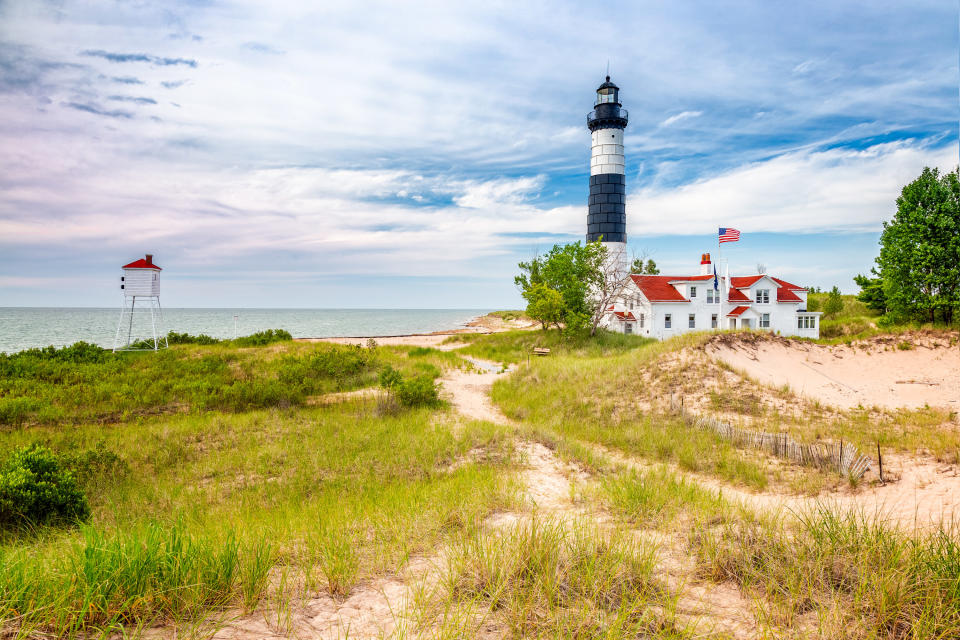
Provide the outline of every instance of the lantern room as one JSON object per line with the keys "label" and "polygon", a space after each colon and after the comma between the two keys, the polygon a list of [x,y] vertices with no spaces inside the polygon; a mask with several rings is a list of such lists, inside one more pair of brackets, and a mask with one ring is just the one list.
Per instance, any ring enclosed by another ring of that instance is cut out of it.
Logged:
{"label": "lantern room", "polygon": [[162,269],[153,262],[153,254],[146,254],[144,258],[132,262],[122,267],[121,288],[122,292],[126,297],[145,296],[159,296],[159,274]]}

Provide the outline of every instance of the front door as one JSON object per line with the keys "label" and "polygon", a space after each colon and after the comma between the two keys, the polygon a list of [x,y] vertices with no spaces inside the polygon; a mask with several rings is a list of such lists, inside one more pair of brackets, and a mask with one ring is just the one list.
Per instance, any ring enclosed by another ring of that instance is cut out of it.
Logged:
{"label": "front door", "polygon": [[741,328],[743,328],[747,329],[751,328],[751,319],[747,318],[743,318],[741,319],[740,320],[740,324]]}

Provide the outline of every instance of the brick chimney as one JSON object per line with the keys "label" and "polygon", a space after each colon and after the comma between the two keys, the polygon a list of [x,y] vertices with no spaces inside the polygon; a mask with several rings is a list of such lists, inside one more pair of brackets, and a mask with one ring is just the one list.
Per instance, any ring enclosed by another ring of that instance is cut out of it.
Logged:
{"label": "brick chimney", "polygon": [[713,273],[710,253],[705,253],[701,255],[700,271],[700,275],[709,275]]}
{"label": "brick chimney", "polygon": [[153,254],[145,254],[145,261],[147,265],[153,266]]}

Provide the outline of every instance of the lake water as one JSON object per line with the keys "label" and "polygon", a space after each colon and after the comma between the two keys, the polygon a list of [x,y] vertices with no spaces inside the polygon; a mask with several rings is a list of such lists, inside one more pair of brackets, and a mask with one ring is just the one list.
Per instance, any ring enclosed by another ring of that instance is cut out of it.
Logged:
{"label": "lake water", "polygon": [[[476,317],[486,314],[490,310],[412,309],[172,309],[163,309],[163,330],[196,334],[203,333],[219,338],[232,338],[236,329],[239,336],[266,329],[285,329],[295,337],[382,336],[432,332],[460,328]],[[10,353],[29,348],[51,345],[64,346],[81,340],[107,347],[112,347],[120,315],[119,308],[26,308],[0,307],[0,352]],[[149,332],[149,314],[136,316],[135,336]]]}

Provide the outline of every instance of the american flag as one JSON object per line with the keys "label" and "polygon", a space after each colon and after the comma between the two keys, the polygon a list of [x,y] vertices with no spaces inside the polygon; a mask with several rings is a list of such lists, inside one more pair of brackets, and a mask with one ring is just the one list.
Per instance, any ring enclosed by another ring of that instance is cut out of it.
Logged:
{"label": "american flag", "polygon": [[740,231],[732,228],[719,228],[719,243],[728,242],[734,242],[739,240],[740,235]]}

